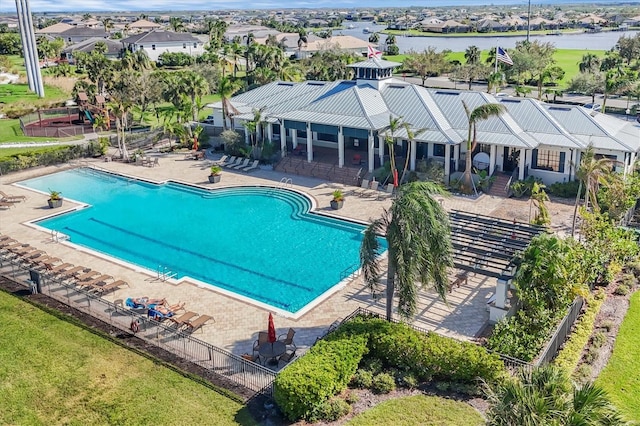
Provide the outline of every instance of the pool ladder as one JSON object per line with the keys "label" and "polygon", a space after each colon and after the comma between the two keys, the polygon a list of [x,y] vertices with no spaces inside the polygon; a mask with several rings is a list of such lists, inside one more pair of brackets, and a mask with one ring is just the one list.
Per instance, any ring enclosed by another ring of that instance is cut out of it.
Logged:
{"label": "pool ladder", "polygon": [[161,266],[163,265],[158,265],[157,272],[157,279],[162,281],[166,281],[169,279],[173,278],[178,274],[176,273],[171,271],[166,267]]}
{"label": "pool ladder", "polygon": [[280,188],[292,188],[293,185],[292,178],[283,177],[280,181],[279,185],[277,186]]}

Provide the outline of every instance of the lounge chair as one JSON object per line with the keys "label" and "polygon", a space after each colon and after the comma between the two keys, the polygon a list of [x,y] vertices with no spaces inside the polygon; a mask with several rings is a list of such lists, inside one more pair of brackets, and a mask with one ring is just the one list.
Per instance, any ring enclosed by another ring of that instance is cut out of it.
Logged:
{"label": "lounge chair", "polygon": [[188,321],[194,317],[198,315],[197,313],[190,311],[184,313],[177,317],[173,317],[169,318],[169,321],[177,326],[178,328],[182,326]]}
{"label": "lounge chair", "polygon": [[77,282],[78,287],[85,287],[90,288],[95,286],[99,286],[101,282],[102,283],[106,284],[107,279],[108,280],[113,280],[114,278],[110,275],[101,274],[100,276],[84,281]]}
{"label": "lounge chair", "polygon": [[58,273],[62,273],[67,270],[74,267],[74,265],[70,263],[63,263],[63,264],[55,266],[47,266],[45,271],[44,271],[46,275],[54,275]]}
{"label": "lounge chair", "polygon": [[387,199],[392,197],[394,193],[394,188],[395,190],[393,183],[389,183],[384,190],[385,191],[379,191],[377,195],[377,200]]}
{"label": "lounge chair", "polygon": [[254,160],[254,161],[251,165],[247,167],[242,169],[243,172],[248,172],[252,170],[257,169],[259,166],[259,160]]}
{"label": "lounge chair", "polygon": [[56,275],[56,278],[63,280],[75,277],[77,275],[90,271],[90,268],[89,268],[82,266],[76,266],[76,267],[62,271],[61,273]]}
{"label": "lounge chair", "polygon": [[363,179],[361,182],[361,183],[360,187],[352,191],[352,194],[355,195],[359,195],[365,191],[369,188],[369,180],[367,179]]}
{"label": "lounge chair", "polygon": [[379,182],[374,180],[370,182],[370,188],[363,191],[359,194],[362,197],[376,196],[377,197]]}
{"label": "lounge chair", "polygon": [[294,337],[296,332],[293,328],[289,328],[289,329],[286,335],[284,334],[278,337],[278,341],[283,342],[284,344],[288,346],[292,346],[295,348],[297,348],[293,340]]}
{"label": "lounge chair", "polygon": [[84,281],[89,281],[94,279],[103,274],[99,272],[94,270],[89,269],[88,271],[75,275],[73,278],[77,281],[75,282],[79,284]]}
{"label": "lounge chair", "polygon": [[230,163],[225,163],[224,166],[229,168],[233,168],[238,165],[242,163],[243,159],[244,158],[238,157],[233,163],[229,162]]}
{"label": "lounge chair", "polygon": [[113,290],[114,291],[119,289],[124,286],[130,287],[129,286],[129,285],[126,281],[122,280],[118,280],[111,283],[103,285],[95,285],[90,288],[89,291],[94,291],[98,293],[103,294]]}
{"label": "lounge chair", "polygon": [[236,162],[237,158],[236,156],[233,156],[230,158],[225,162],[220,161],[218,164],[218,165],[222,166],[226,166]]}
{"label": "lounge chair", "polygon": [[2,191],[0,191],[0,201],[14,203],[12,202],[17,202],[26,200],[26,196],[20,195],[11,195],[7,194]]}
{"label": "lounge chair", "polygon": [[15,207],[15,203],[12,202],[0,201],[0,208],[7,209],[12,208],[10,207]]}
{"label": "lounge chair", "polygon": [[248,166],[250,161],[250,159],[249,158],[245,158],[243,162],[240,164],[236,166],[232,167],[232,168],[237,170],[242,169]]}
{"label": "lounge chair", "polygon": [[184,332],[192,333],[201,328],[210,320],[216,321],[212,316],[207,315],[201,315],[193,321],[186,321],[184,324]]}
{"label": "lounge chair", "polygon": [[229,159],[228,155],[224,155],[218,160],[216,160],[212,161],[212,164],[217,165],[223,165],[226,161],[228,157]]}

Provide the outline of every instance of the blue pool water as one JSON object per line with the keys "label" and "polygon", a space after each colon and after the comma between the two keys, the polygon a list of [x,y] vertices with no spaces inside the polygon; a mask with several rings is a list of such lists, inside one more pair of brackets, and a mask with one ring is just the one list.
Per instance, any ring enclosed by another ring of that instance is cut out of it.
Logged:
{"label": "blue pool water", "polygon": [[159,185],[86,169],[78,169],[20,182],[23,186],[47,192],[51,189],[62,192],[63,197],[90,204],[87,208],[39,221],[38,225],[70,235],[72,242],[155,271],[160,265],[177,274],[176,278],[187,276],[294,314],[341,280],[341,272],[357,264],[363,226],[310,213],[311,204],[307,198],[292,191],[253,187],[224,189],[209,191],[175,183]]}

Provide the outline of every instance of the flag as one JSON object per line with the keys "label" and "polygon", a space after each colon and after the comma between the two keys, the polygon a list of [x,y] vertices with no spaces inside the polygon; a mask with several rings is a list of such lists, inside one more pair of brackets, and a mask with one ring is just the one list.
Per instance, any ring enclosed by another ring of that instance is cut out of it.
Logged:
{"label": "flag", "polygon": [[497,47],[496,58],[497,61],[500,61],[512,66],[513,65],[513,61],[512,60],[506,51],[500,47]]}
{"label": "flag", "polygon": [[373,57],[377,58],[381,56],[382,54],[382,52],[377,50],[373,46],[369,45],[368,46],[368,58],[372,58]]}

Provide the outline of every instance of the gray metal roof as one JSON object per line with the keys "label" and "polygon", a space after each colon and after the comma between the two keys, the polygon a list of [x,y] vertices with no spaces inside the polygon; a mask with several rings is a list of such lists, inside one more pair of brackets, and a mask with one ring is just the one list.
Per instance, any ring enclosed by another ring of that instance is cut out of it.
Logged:
{"label": "gray metal roof", "polygon": [[[389,126],[389,117],[402,117],[414,131],[423,130],[416,135],[416,141],[455,144],[466,141],[468,129],[468,120],[462,104],[463,99],[471,110],[488,102],[500,103],[506,107],[506,113],[480,121],[477,125],[477,142],[519,148],[535,148],[539,145],[560,148],[583,148],[590,144],[599,149],[629,152],[640,150],[640,126],[635,125],[604,114],[592,113],[581,107],[550,105],[531,99],[499,99],[482,92],[428,89],[392,78],[385,81],[380,90],[360,80],[328,82],[310,81],[300,83],[274,82],[234,97],[230,101],[240,113],[250,117],[252,109],[265,107],[264,115],[274,119],[283,119],[380,131],[384,131]],[[395,135],[399,138],[407,138],[406,132],[402,129]],[[209,106],[216,108],[222,107],[218,102]]]}
{"label": "gray metal roof", "polygon": [[154,43],[165,43],[172,42],[174,43],[185,42],[189,43],[200,42],[199,38],[194,37],[191,33],[183,32],[174,32],[154,29],[150,31],[130,36],[122,40],[122,43],[129,44]]}
{"label": "gray metal roof", "polygon": [[395,68],[403,65],[400,63],[389,61],[372,57],[365,61],[355,63],[347,65],[352,68],[365,68],[382,69],[386,69]]}

